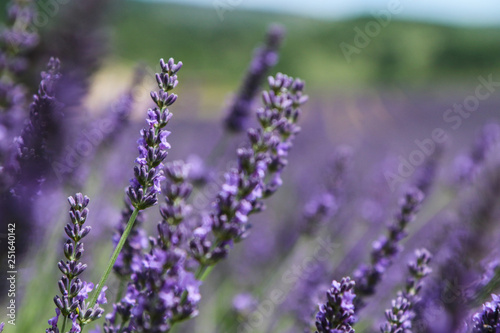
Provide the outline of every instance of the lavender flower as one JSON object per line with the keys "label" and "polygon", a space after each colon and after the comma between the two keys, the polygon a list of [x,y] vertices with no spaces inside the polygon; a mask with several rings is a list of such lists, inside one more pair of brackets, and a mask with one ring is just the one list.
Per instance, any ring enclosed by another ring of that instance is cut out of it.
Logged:
{"label": "lavender flower", "polygon": [[[135,178],[131,179],[127,192],[128,197],[125,201],[126,206],[122,213],[122,219],[118,225],[115,240],[117,245],[135,209],[141,210],[157,203],[157,195],[160,190],[160,182],[164,179],[162,162],[166,157],[170,146],[166,139],[170,133],[164,129],[172,115],[167,107],[173,104],[177,100],[177,95],[169,93],[178,83],[176,74],[182,66],[182,62],[175,64],[171,57],[166,64],[162,58],[159,62],[163,72],[156,75],[159,91],[151,93],[151,97],[157,106],[148,110],[147,122],[149,126],[140,131],[142,138],[138,140],[140,156],[135,160],[137,164],[134,168]],[[132,266],[135,255],[140,255],[145,247],[144,243],[146,236],[141,228],[142,220],[139,213],[138,219],[130,231],[130,237],[124,242],[123,252],[119,254],[114,267],[115,272],[122,278],[128,278],[132,271]]]}
{"label": "lavender flower", "polygon": [[477,176],[483,163],[487,158],[487,156],[491,149],[500,142],[500,126],[496,123],[491,123],[484,126],[475,141],[468,155],[460,155],[454,160],[455,174],[455,179],[459,185],[472,183]]}
{"label": "lavender flower", "polygon": [[0,325],[0,333],[2,333],[4,329],[4,324],[5,326],[4,322],[1,322]]}
{"label": "lavender flower", "polygon": [[383,236],[377,241],[373,243],[373,249],[371,255],[371,265],[361,265],[354,274],[357,282],[356,287],[357,303],[357,308],[364,306],[362,301],[364,297],[375,294],[375,287],[380,281],[383,275],[387,269],[392,263],[393,258],[401,251],[401,247],[399,243],[406,235],[405,229],[408,223],[413,221],[423,199],[423,195],[418,189],[409,189],[401,200],[400,204],[400,208],[395,217],[395,222],[388,227],[388,236]]}
{"label": "lavender flower", "polygon": [[429,193],[432,186],[436,179],[436,175],[438,170],[440,159],[443,154],[444,147],[441,145],[437,145],[435,152],[426,159],[424,163],[420,168],[416,169],[415,175],[413,177],[411,184],[423,193],[426,198]]}
{"label": "lavender flower", "polygon": [[142,210],[153,205],[157,204],[157,195],[160,191],[160,182],[164,179],[163,172],[163,161],[167,155],[167,151],[170,147],[167,138],[170,132],[164,129],[172,115],[167,107],[173,104],[177,99],[177,95],[168,92],[177,86],[178,82],[176,74],[182,66],[182,62],[175,64],[171,57],[166,64],[161,58],[160,63],[162,73],[156,75],[159,91],[151,93],[151,97],[157,106],[148,110],[148,117],[147,121],[150,126],[141,130],[141,138],[138,142],[139,156],[136,160],[137,165],[134,168],[135,178],[133,178],[127,192],[133,206],[140,210]]}
{"label": "lavender flower", "polygon": [[252,102],[258,92],[259,88],[267,73],[278,62],[278,50],[281,44],[285,34],[284,28],[278,25],[272,25],[268,31],[265,45],[256,49],[255,53],[243,83],[228,109],[228,114],[225,120],[225,125],[228,130],[235,132],[239,132],[244,130],[246,122],[251,114]]}
{"label": "lavender flower", "polygon": [[333,195],[327,192],[322,193],[322,194],[315,197],[307,203],[304,209],[304,226],[306,234],[312,234],[317,228],[317,226],[333,215],[334,215],[338,208],[338,205]]}
{"label": "lavender flower", "polygon": [[418,302],[418,294],[422,287],[422,279],[432,272],[428,265],[432,257],[426,249],[416,250],[416,260],[408,265],[410,275],[406,283],[404,291],[399,292],[397,298],[392,301],[392,308],[385,311],[386,321],[381,327],[381,333],[411,333],[412,324],[412,320],[415,316],[413,309],[414,305]]}
{"label": "lavender flower", "polygon": [[[33,101],[30,107],[30,115],[20,136],[14,139],[14,144],[10,145],[8,154],[10,158],[0,156],[0,206],[4,214],[5,220],[16,221],[20,229],[27,230],[35,230],[34,221],[36,221],[34,203],[36,196],[40,193],[43,183],[49,178],[50,161],[61,144],[59,132],[60,105],[54,94],[54,86],[60,78],[58,60],[51,58],[48,64],[48,70],[41,74],[42,78],[37,94],[33,96]],[[18,240],[17,254],[20,259],[33,239],[31,233],[21,233]],[[5,142],[10,140],[1,140]]]}
{"label": "lavender flower", "polygon": [[61,296],[57,295],[53,298],[56,306],[56,316],[47,322],[52,326],[45,331],[48,333],[59,332],[58,324],[59,316],[63,315],[63,322],[61,326],[61,331],[65,333],[66,329],[67,319],[71,320],[72,324],[71,332],[80,332],[84,326],[101,317],[104,310],[97,305],[107,302],[104,295],[105,288],[100,295],[96,305],[91,307],[89,303],[84,300],[88,298],[88,293],[94,288],[93,284],[82,281],[79,276],[88,266],[79,261],[84,251],[82,239],[89,234],[91,227],[84,225],[88,216],[89,211],[87,207],[89,202],[89,198],[78,193],[73,197],[68,198],[71,208],[69,212],[71,222],[66,225],[65,229],[68,239],[64,246],[64,253],[67,260],[65,263],[62,259],[58,264],[58,268],[63,274],[58,284]]}
{"label": "lavender flower", "polygon": [[493,301],[483,304],[483,311],[476,313],[473,317],[473,325],[472,333],[495,333],[500,331],[500,296],[493,294],[491,294],[492,300]]}
{"label": "lavender flower", "polygon": [[316,316],[316,333],[352,333],[356,331],[351,326],[354,322],[354,306],[353,301],[356,296],[354,292],[355,282],[348,277],[343,277],[340,283],[334,280],[329,291],[326,292],[327,302],[320,305],[319,311]]}
{"label": "lavender flower", "polygon": [[[134,231],[135,221],[140,211],[157,204],[157,194],[161,191],[160,186],[160,182],[165,178],[163,175],[163,162],[167,155],[167,151],[170,147],[167,138],[170,132],[164,129],[172,116],[167,107],[173,104],[177,100],[177,95],[168,92],[176,87],[178,83],[176,74],[182,66],[182,62],[175,64],[171,57],[166,64],[162,58],[160,61],[162,72],[156,74],[156,78],[159,88],[159,92],[151,92],[151,97],[156,105],[153,109],[149,109],[147,122],[149,126],[141,130],[141,137],[138,141],[139,156],[136,160],[137,165],[134,168],[135,178],[130,180],[130,185],[126,191],[131,204],[134,208],[112,255],[109,263],[99,283],[102,286],[107,279],[117,261],[124,260],[119,258],[121,250],[125,246],[130,246],[127,242],[129,234]],[[96,303],[96,298],[99,293],[99,288],[93,296],[91,304]]]}
{"label": "lavender flower", "polygon": [[236,295],[233,299],[232,304],[232,308],[235,313],[239,316],[244,317],[248,317],[255,309],[259,303],[257,299],[253,295],[249,293],[241,293]]}
{"label": "lavender flower", "polygon": [[59,72],[60,64],[59,59],[51,58],[47,66],[47,71],[41,73],[42,79],[39,87],[38,94],[33,96],[33,101],[30,107],[30,118],[22,132],[21,136],[16,139],[18,145],[17,158],[19,165],[18,173],[17,177],[22,179],[24,183],[28,182],[38,182],[46,176],[46,172],[50,167],[49,161],[54,154],[54,148],[60,141],[57,136],[59,132],[59,119],[61,116],[60,110],[62,106],[58,101],[54,95],[55,85],[61,76]]}
{"label": "lavender flower", "polygon": [[132,282],[129,286],[127,294],[121,302],[115,306],[115,311],[107,317],[105,332],[119,332],[120,327],[127,325],[131,330],[139,332],[168,332],[173,324],[193,316],[197,315],[197,305],[201,297],[198,290],[200,283],[188,269],[187,236],[190,232],[189,227],[181,223],[188,215],[190,208],[186,201],[193,187],[187,183],[188,171],[188,166],[179,160],[165,165],[165,171],[167,180],[163,191],[165,195],[166,203],[159,208],[163,219],[158,225],[158,237],[151,240],[151,250],[145,255],[141,257],[141,261],[132,274]]}
{"label": "lavender flower", "polygon": [[[307,101],[307,96],[303,95],[304,83],[298,79],[294,79],[280,73],[275,77],[269,77],[269,85],[272,90],[263,92],[264,107],[258,110],[257,115],[261,128],[257,130],[251,128],[248,133],[252,147],[238,149],[238,167],[226,173],[226,181],[218,195],[214,211],[205,220],[205,224],[194,231],[194,238],[191,242],[192,255],[200,262],[202,271],[211,266],[226,256],[230,246],[244,238],[248,229],[248,216],[263,209],[262,199],[271,195],[282,185],[280,175],[287,162],[286,158],[291,147],[293,138],[301,130],[296,124],[300,111],[299,106]],[[213,240],[209,239],[210,232],[213,236]]]}

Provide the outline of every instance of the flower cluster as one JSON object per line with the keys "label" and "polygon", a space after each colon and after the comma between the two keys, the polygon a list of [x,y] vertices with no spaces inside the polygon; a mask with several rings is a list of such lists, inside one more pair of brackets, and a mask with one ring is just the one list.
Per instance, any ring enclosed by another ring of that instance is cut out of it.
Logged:
{"label": "flower cluster", "polygon": [[[78,193],[73,197],[68,197],[70,208],[69,214],[71,222],[66,225],[65,232],[69,239],[66,242],[64,246],[64,254],[67,261],[61,260],[58,264],[58,268],[63,274],[58,284],[61,296],[57,295],[53,298],[56,306],[56,316],[47,322],[52,326],[45,331],[48,333],[65,332],[67,321],[70,320],[72,324],[70,332],[80,332],[84,326],[101,317],[104,311],[98,304],[106,303],[106,299],[104,295],[105,287],[99,297],[96,306],[91,306],[85,300],[94,287],[93,284],[82,281],[79,277],[88,266],[80,262],[84,249],[82,240],[91,230],[91,226],[84,226],[89,212],[87,207],[89,203],[89,198]],[[62,314],[63,319],[63,323],[59,325],[59,318]]]}
{"label": "flower cluster", "polygon": [[493,294],[491,294],[492,300],[491,302],[486,302],[483,306],[483,311],[478,313],[473,316],[473,333],[491,333],[500,331],[500,296]]}
{"label": "flower cluster", "polygon": [[[262,199],[271,195],[280,187],[282,182],[280,176],[283,169],[286,165],[288,152],[292,146],[293,139],[300,129],[296,122],[300,114],[300,106],[307,101],[307,96],[303,95],[304,84],[301,80],[292,78],[278,73],[275,77],[269,77],[270,91],[263,91],[263,97],[264,107],[257,110],[257,115],[261,128],[248,130],[248,134],[251,144],[251,148],[238,148],[238,167],[227,172],[225,176],[226,180],[217,197],[214,211],[205,220],[205,224],[194,231],[194,238],[190,243],[193,256],[199,261],[202,266],[211,266],[226,256],[229,248],[233,242],[237,242],[245,237],[248,227],[248,216],[263,209]],[[208,239],[211,231],[213,235],[213,240]]]}
{"label": "flower cluster", "polygon": [[[135,178],[131,179],[127,192],[128,196],[125,200],[125,207],[122,212],[122,218],[117,227],[117,231],[113,239],[116,247],[127,227],[128,222],[135,210],[142,210],[157,203],[157,195],[161,190],[160,182],[165,179],[162,163],[166,157],[170,146],[166,139],[170,132],[164,129],[173,115],[167,108],[177,100],[177,95],[167,92],[178,86],[177,73],[182,66],[182,62],[175,64],[171,57],[166,64],[162,58],[160,62],[162,72],[155,75],[159,90],[158,92],[151,92],[151,97],[157,106],[148,110],[148,128],[141,129],[141,137],[138,142],[140,156],[135,160],[138,165],[134,166]],[[113,267],[116,274],[123,280],[127,280],[133,271],[132,267],[140,265],[140,257],[147,245],[147,238],[145,232],[141,227],[143,217],[139,212],[120,253]]]}
{"label": "flower cluster", "polygon": [[19,165],[18,171],[25,181],[27,179],[42,178],[44,170],[48,168],[49,156],[52,152],[51,151],[59,133],[59,124],[58,119],[60,116],[61,105],[57,100],[55,96],[55,85],[62,75],[59,73],[60,63],[58,59],[51,58],[47,66],[47,71],[41,73],[42,78],[37,94],[33,96],[33,101],[30,107],[30,117],[29,121],[25,126],[20,137],[16,139],[18,145],[17,158]]}
{"label": "flower cluster", "polygon": [[395,217],[395,222],[388,227],[388,235],[381,237],[378,241],[374,242],[371,257],[371,265],[362,265],[354,274],[356,282],[357,308],[362,306],[362,299],[366,296],[374,295],[376,285],[378,284],[386,270],[392,263],[393,258],[401,251],[400,241],[407,235],[405,230],[408,223],[413,221],[423,199],[423,195],[418,189],[409,189],[400,202],[400,208]]}
{"label": "flower cluster", "polygon": [[410,263],[408,266],[410,276],[407,280],[405,290],[398,293],[397,299],[392,300],[392,308],[385,311],[386,321],[381,327],[381,333],[411,333],[412,321],[415,315],[412,309],[419,300],[417,296],[422,287],[422,279],[432,272],[428,265],[432,257],[430,253],[426,249],[416,250],[416,260]]}
{"label": "flower cluster", "polygon": [[160,182],[164,179],[163,172],[163,162],[167,155],[167,150],[171,148],[166,138],[171,133],[164,128],[168,123],[172,116],[167,107],[171,105],[177,100],[177,95],[168,92],[177,86],[178,82],[176,73],[182,68],[182,62],[175,64],[171,57],[166,64],[162,58],[160,64],[162,72],[156,75],[159,91],[151,93],[151,97],[156,105],[153,109],[148,109],[148,127],[141,130],[141,138],[138,142],[139,156],[136,160],[137,165],[134,168],[135,177],[130,182],[127,192],[133,206],[140,210],[157,204],[157,194],[161,191]]}
{"label": "flower cluster", "polygon": [[190,231],[187,225],[181,223],[188,215],[190,207],[186,202],[192,188],[187,182],[188,174],[188,166],[179,160],[165,165],[166,183],[162,191],[165,195],[166,203],[161,206],[160,211],[163,219],[158,225],[158,235],[155,239],[151,239],[151,250],[143,256],[137,253],[135,257],[137,264],[133,266],[132,281],[128,287],[126,296],[115,306],[114,312],[107,317],[105,332],[119,332],[120,327],[128,326],[131,330],[139,332],[168,332],[172,325],[197,314],[197,305],[201,297],[198,290],[200,283],[195,277],[193,273],[187,270],[188,255],[186,241]]}
{"label": "flower cluster", "polygon": [[353,301],[356,296],[354,292],[355,282],[348,277],[344,277],[340,282],[333,280],[330,290],[328,290],[326,294],[327,300],[325,304],[321,304],[318,312],[316,316],[316,333],[353,333],[354,331],[351,325],[354,323],[354,306]]}

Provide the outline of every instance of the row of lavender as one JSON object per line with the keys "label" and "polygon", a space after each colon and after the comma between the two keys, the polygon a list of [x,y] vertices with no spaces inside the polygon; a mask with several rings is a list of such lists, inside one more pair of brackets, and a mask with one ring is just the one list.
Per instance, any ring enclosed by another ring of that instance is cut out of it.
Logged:
{"label": "row of lavender", "polygon": [[[203,183],[193,184],[192,166],[182,161],[164,163],[170,146],[166,127],[172,117],[169,109],[178,99],[172,91],[178,84],[177,73],[183,65],[170,60],[160,62],[161,72],[155,75],[159,90],[150,94],[155,106],[147,110],[147,126],[140,131],[139,154],[125,198],[125,205],[114,242],[115,250],[97,287],[79,278],[88,266],[82,262],[83,244],[91,229],[87,224],[89,198],[81,194],[70,197],[70,222],[65,227],[64,259],[57,264],[62,276],[57,283],[60,293],[54,298],[56,316],[49,320],[47,332],[81,332],[104,314],[106,282],[112,269],[120,282],[116,297],[102,327],[103,332],[173,332],[180,323],[197,316],[201,299],[200,286],[236,245],[250,234],[249,216],[264,210],[264,202],[282,186],[282,174],[293,142],[300,129],[297,124],[301,105],[307,101],[303,81],[280,74],[268,79],[269,89],[262,93],[263,106],[256,110],[257,123],[247,130],[248,143],[237,150],[237,165],[225,172],[225,180],[210,206],[204,210],[193,209],[192,192],[203,187]],[[418,250],[409,265],[405,283],[400,270],[390,282],[401,286],[385,315],[386,319],[380,328],[380,332],[495,332],[499,330],[500,300],[496,295],[475,315],[470,314],[497,288],[499,275],[496,263],[488,254],[494,237],[495,203],[500,187],[498,181],[499,127],[487,126],[469,156],[459,158],[458,185],[466,194],[455,197],[457,220],[445,226],[454,229],[448,242],[436,242],[428,247],[434,255],[434,275],[430,267],[431,255],[427,249]],[[38,213],[35,202],[55,188],[74,182],[71,172],[65,173],[63,185],[54,179],[53,172],[64,140],[79,140],[70,136],[72,121],[65,119],[78,109],[74,102],[84,96],[85,78],[76,76],[67,81],[61,73],[59,60],[51,58],[36,95],[28,108],[20,73],[30,64],[24,56],[38,41],[38,36],[26,30],[34,14],[31,2],[13,1],[10,7],[11,28],[3,31],[1,63],[2,125],[6,133],[2,142],[1,171],[2,211],[29,231],[35,229],[31,222]],[[380,309],[383,304],[374,297],[377,291],[392,295],[392,286],[382,284],[402,248],[401,244],[421,205],[432,193],[440,157],[434,154],[409,183],[396,214],[387,227],[387,232],[374,243],[369,263],[351,271],[347,268],[362,246],[355,246],[335,268],[323,263],[303,273],[279,311],[295,318],[291,331],[309,330],[312,322],[318,332],[354,332],[356,325],[369,331],[364,320]],[[350,152],[340,148],[335,154],[333,170],[322,193],[306,205],[303,218],[295,227],[295,232],[281,230],[287,239],[285,253],[300,246],[300,240],[328,231],[342,238],[347,224],[339,221],[351,198],[348,179]],[[247,122],[252,117],[253,103],[265,74],[277,61],[277,49],[283,36],[282,29],[272,27],[266,45],[257,51],[241,89],[232,103],[225,123],[228,137],[247,128]],[[264,331],[265,327],[251,323],[257,302],[257,293],[236,296],[234,316],[239,318],[237,327],[228,331]],[[112,121],[115,127],[103,141],[109,143],[127,120],[132,105],[130,93],[126,91],[123,105]],[[457,293],[455,302],[442,302],[443,281],[453,281],[463,285],[476,281],[467,293]],[[145,211],[158,204],[160,194],[166,201],[158,207],[162,218],[153,234],[147,227]],[[267,324],[267,331],[280,330],[279,319],[272,318]],[[30,111],[23,129],[19,128],[26,110]],[[282,259],[285,254],[275,251],[276,260]],[[328,289],[323,283],[336,277]]]}

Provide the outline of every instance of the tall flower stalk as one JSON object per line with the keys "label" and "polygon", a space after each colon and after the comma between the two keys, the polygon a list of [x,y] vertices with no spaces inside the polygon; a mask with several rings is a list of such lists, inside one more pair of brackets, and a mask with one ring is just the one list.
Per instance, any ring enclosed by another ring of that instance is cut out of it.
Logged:
{"label": "tall flower stalk", "polygon": [[392,307],[385,312],[386,322],[381,326],[380,331],[383,333],[411,333],[412,321],[415,316],[413,309],[414,305],[419,301],[418,295],[421,289],[423,284],[422,280],[433,271],[429,268],[429,263],[432,257],[426,249],[416,250],[416,260],[409,263],[408,267],[409,275],[404,290],[399,292],[396,299],[392,300]]}
{"label": "tall flower stalk", "polygon": [[[59,134],[60,130],[61,104],[57,99],[55,95],[55,86],[61,77],[60,70],[60,61],[56,58],[51,58],[47,65],[47,70],[41,73],[42,80],[41,80],[37,94],[33,96],[33,101],[30,106],[30,113],[29,120],[26,124],[20,136],[16,138],[17,146],[16,156],[18,164],[15,168],[15,179],[27,186],[35,186],[45,178],[50,167],[50,161],[54,153],[56,142],[60,142]],[[37,188],[29,190],[32,192],[37,192]]]}
{"label": "tall flower stalk", "polygon": [[186,203],[193,187],[187,182],[188,174],[188,165],[180,161],[176,161],[165,165],[166,183],[163,189],[166,202],[160,209],[163,219],[158,223],[158,235],[150,238],[151,249],[145,254],[137,253],[135,257],[137,264],[133,269],[125,297],[115,305],[114,310],[106,319],[105,333],[120,332],[123,327],[135,332],[169,332],[174,324],[196,315],[198,301],[202,298],[198,290],[200,283],[189,270],[189,258],[187,248],[187,238],[192,231],[187,224],[182,222],[189,217],[190,206]]}
{"label": "tall flower stalk", "polygon": [[304,84],[301,80],[292,78],[280,73],[273,77],[269,77],[269,91],[264,91],[262,97],[265,106],[257,111],[257,117],[261,127],[257,129],[248,129],[248,135],[252,148],[238,148],[238,166],[225,174],[226,181],[218,195],[212,212],[205,219],[203,225],[194,231],[194,237],[190,243],[192,255],[200,264],[195,276],[203,281],[216,263],[227,256],[229,249],[233,243],[241,241],[246,235],[249,226],[248,219],[249,215],[261,211],[264,206],[262,199],[271,196],[282,184],[280,175],[287,163],[286,158],[291,147],[293,139],[300,129],[296,122],[301,112],[300,106],[307,101],[307,97],[303,93]]}
{"label": "tall flower stalk", "polygon": [[107,279],[133,227],[139,212],[158,203],[157,195],[161,192],[160,184],[165,178],[163,174],[163,163],[170,148],[167,138],[170,133],[165,128],[172,116],[168,108],[177,100],[177,95],[170,93],[178,84],[177,73],[182,68],[182,61],[176,64],[171,57],[166,63],[162,58],[160,64],[162,72],[155,75],[159,90],[151,92],[151,97],[157,106],[148,110],[147,126],[140,131],[141,137],[138,141],[139,156],[135,159],[134,176],[130,181],[130,185],[126,191],[131,204],[134,208],[112,255],[107,267],[91,300],[91,304],[95,304],[101,288]]}
{"label": "tall flower stalk", "polygon": [[[93,284],[82,281],[79,277],[88,266],[80,261],[84,250],[82,241],[91,231],[91,226],[84,226],[89,212],[87,207],[90,201],[88,197],[78,193],[73,197],[69,196],[68,200],[71,207],[69,213],[71,223],[66,224],[65,231],[68,238],[64,246],[64,253],[66,261],[61,260],[58,264],[58,268],[63,274],[58,284],[61,295],[54,296],[54,302],[56,306],[56,316],[47,322],[52,326],[45,331],[48,333],[54,333],[59,332],[66,333],[66,329],[69,320],[71,323],[71,328],[70,332],[80,332],[84,326],[100,318],[104,311],[99,305],[106,302],[104,294],[104,288],[99,288],[99,297],[96,304],[92,304],[85,301],[88,297],[88,293],[93,289]],[[59,324],[59,317],[62,316],[62,324]]]}
{"label": "tall flower stalk", "polygon": [[356,296],[357,294],[356,305],[357,309],[364,306],[363,299],[375,293],[375,288],[381,280],[384,273],[392,264],[393,259],[401,250],[400,241],[407,236],[406,229],[407,225],[413,221],[423,199],[423,194],[417,188],[412,188],[407,191],[400,203],[400,208],[395,216],[395,220],[392,224],[388,226],[388,235],[382,237],[373,244],[373,248],[371,254],[371,261],[370,265],[362,265],[354,272],[356,283]]}
{"label": "tall flower stalk", "polygon": [[276,25],[272,25],[268,30],[265,43],[264,45],[256,49],[254,55],[243,82],[237,94],[231,103],[228,109],[228,114],[225,120],[225,126],[227,130],[234,132],[240,132],[244,130],[247,122],[251,115],[253,101],[259,92],[259,88],[265,79],[265,77],[270,69],[275,66],[279,58],[278,52],[285,35],[285,30],[282,26]]}

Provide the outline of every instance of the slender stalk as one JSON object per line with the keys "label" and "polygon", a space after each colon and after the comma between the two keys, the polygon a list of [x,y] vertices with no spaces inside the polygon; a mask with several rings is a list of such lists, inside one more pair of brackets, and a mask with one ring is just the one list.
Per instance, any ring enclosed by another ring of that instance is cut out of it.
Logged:
{"label": "slender stalk", "polygon": [[203,269],[198,271],[196,275],[196,278],[200,281],[204,281],[208,276],[211,272],[215,266],[216,265],[212,265],[207,267],[205,266],[203,266]]}
{"label": "slender stalk", "polygon": [[139,212],[139,208],[135,208],[120,239],[118,244],[115,249],[111,257],[107,267],[103,275],[100,280],[98,285],[90,301],[90,308],[92,308],[96,303],[100,293],[118,257],[131,231],[136,219]]}
{"label": "slender stalk", "polygon": [[65,329],[67,320],[67,318],[68,317],[64,316],[63,324],[61,332],[64,333],[65,333]]}

